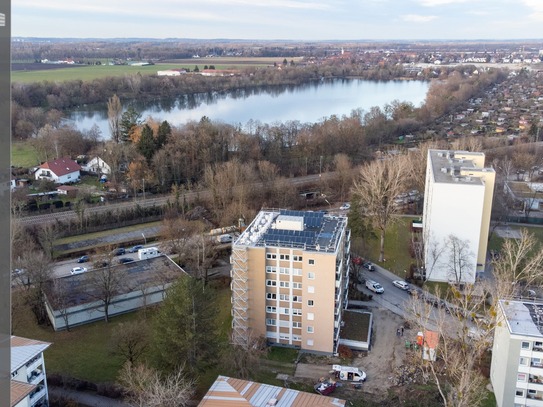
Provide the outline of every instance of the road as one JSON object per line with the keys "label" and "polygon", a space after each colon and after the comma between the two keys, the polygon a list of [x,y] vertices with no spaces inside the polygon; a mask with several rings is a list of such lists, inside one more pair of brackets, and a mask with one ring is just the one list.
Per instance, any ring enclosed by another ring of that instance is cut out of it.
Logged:
{"label": "road", "polygon": [[[129,208],[133,208],[137,206],[144,207],[161,206],[165,205],[168,200],[172,203],[173,195],[167,195],[147,198],[137,197],[136,199],[126,200],[122,202],[108,203],[85,207],[84,212],[85,216],[92,214]],[[73,210],[20,217],[19,222],[25,225],[40,224],[56,221],[61,221],[73,219],[77,219],[77,213]],[[317,182],[321,179],[318,173],[315,175],[311,175],[286,179],[292,185],[303,185]],[[206,189],[197,191],[187,192],[182,195],[186,201],[190,202],[198,198],[207,198],[210,194],[209,190]],[[322,179],[328,179],[334,176],[335,172],[322,173]],[[252,183],[252,187],[262,186],[262,182]]]}

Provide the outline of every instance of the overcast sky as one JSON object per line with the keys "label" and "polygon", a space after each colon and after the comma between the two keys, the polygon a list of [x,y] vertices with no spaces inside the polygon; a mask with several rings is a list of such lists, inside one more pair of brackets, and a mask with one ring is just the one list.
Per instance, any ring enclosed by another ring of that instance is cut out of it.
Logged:
{"label": "overcast sky", "polygon": [[122,38],[138,37],[143,38],[252,39],[321,40],[396,39],[543,39],[543,0],[189,0],[14,0],[12,4],[12,35],[31,37]]}

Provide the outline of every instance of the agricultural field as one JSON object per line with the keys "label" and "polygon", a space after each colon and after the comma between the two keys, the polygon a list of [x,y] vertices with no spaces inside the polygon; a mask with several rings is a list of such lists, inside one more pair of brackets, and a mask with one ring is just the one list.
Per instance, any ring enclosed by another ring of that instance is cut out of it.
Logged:
{"label": "agricultural field", "polygon": [[[206,66],[212,65],[217,69],[239,69],[249,67],[266,67],[274,63],[281,64],[284,58],[201,58],[174,60],[158,63],[154,65],[144,66],[116,65],[108,65],[106,61],[102,61],[102,65],[64,65],[16,63],[12,64],[12,71],[11,78],[12,82],[28,83],[44,81],[52,81],[57,82],[61,81],[80,80],[86,81],[113,76],[121,76],[139,73],[143,75],[155,75],[158,70],[183,69],[194,70],[197,65],[200,71]],[[300,58],[294,58],[295,64]],[[290,62],[292,58],[287,60]]]}

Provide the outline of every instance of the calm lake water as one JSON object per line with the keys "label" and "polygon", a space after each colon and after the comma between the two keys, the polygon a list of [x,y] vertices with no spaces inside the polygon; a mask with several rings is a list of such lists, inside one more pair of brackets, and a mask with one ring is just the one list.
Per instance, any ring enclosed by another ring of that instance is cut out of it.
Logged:
{"label": "calm lake water", "polygon": [[[333,115],[341,116],[350,114],[354,109],[362,109],[365,113],[375,106],[383,107],[394,100],[412,102],[417,108],[424,102],[429,86],[429,82],[417,81],[372,81],[352,79],[348,80],[330,80],[296,86],[281,86],[247,90],[241,90],[225,93],[210,93],[187,96],[174,99],[141,103],[135,102],[134,106],[144,120],[150,116],[159,121],[166,120],[175,127],[190,121],[198,121],[205,115],[213,121],[244,126],[251,120],[271,124],[278,122],[297,121],[304,123],[314,123]],[[107,109],[105,105],[89,107],[72,112],[68,119],[80,130],[89,130],[95,123],[99,127],[104,138],[109,138],[109,130],[107,118]],[[121,100],[125,108],[129,105]]]}

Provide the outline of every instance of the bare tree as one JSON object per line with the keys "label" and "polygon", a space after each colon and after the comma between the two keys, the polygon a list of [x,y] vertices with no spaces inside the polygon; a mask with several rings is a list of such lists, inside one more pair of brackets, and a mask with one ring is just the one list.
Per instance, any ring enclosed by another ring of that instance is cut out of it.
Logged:
{"label": "bare tree", "polygon": [[175,212],[171,213],[167,213],[163,222],[161,229],[161,234],[164,238],[164,245],[167,252],[168,252],[172,255],[177,256],[180,264],[183,264],[189,255],[188,251],[191,241],[192,236],[198,232],[201,227],[198,222],[186,220]]}
{"label": "bare tree", "polygon": [[137,407],[173,407],[186,406],[194,394],[195,384],[193,380],[188,379],[181,368],[166,377],[161,377],[159,372],[145,365],[141,364],[134,366],[130,363],[126,363],[121,371],[118,379],[120,383],[126,390],[126,397],[130,405]]}
{"label": "bare tree", "polygon": [[404,190],[406,178],[405,165],[405,160],[401,157],[397,157],[399,158],[374,161],[362,167],[358,180],[356,180],[353,189],[353,193],[359,196],[362,205],[362,209],[371,220],[375,228],[380,231],[380,251],[379,260],[381,263],[385,259],[384,255],[385,233],[390,223],[394,221],[394,216],[397,212],[398,208],[394,203],[394,199]]}
{"label": "bare tree", "polygon": [[70,288],[68,284],[66,279],[62,278],[56,278],[50,282],[50,286],[47,292],[48,294],[46,300],[48,300],[50,304],[53,308],[59,312],[63,320],[67,331],[70,331],[69,314],[69,309],[73,304],[70,302],[68,293]]}
{"label": "bare tree", "polygon": [[474,253],[469,250],[469,242],[461,239],[454,235],[449,235],[446,241],[445,246],[449,249],[447,250],[448,258],[445,266],[448,268],[448,276],[449,280],[459,284],[467,280],[470,281],[471,277],[469,276],[470,270],[474,270],[475,257]]}
{"label": "bare tree", "polygon": [[120,99],[115,93],[111,98],[109,98],[107,103],[108,115],[108,120],[111,137],[114,142],[119,143],[120,139],[120,123],[122,111],[122,105]]}
{"label": "bare tree", "polygon": [[352,184],[353,174],[352,168],[352,164],[350,158],[345,154],[337,154],[334,158],[334,165],[336,172],[338,176],[339,192],[341,201],[345,201],[347,192],[350,188]]}
{"label": "bare tree", "polygon": [[249,331],[249,336],[244,344],[245,345],[230,345],[224,355],[224,362],[223,366],[229,366],[233,375],[242,379],[248,379],[259,370],[261,356],[262,357],[266,351],[266,341],[264,337],[256,337]]}
{"label": "bare tree", "polygon": [[134,366],[135,362],[145,353],[149,345],[148,330],[148,326],[146,322],[142,320],[135,321],[124,323],[120,323],[113,331],[111,341],[114,353],[121,356],[132,366]]}

